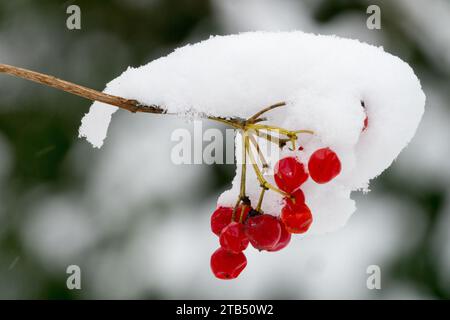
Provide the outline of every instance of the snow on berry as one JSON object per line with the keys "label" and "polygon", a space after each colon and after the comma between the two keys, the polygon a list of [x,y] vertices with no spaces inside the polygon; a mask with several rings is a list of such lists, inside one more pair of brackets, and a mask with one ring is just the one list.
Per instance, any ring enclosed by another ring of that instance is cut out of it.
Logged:
{"label": "snow on berry", "polygon": [[[298,131],[295,137],[302,150],[288,141],[279,153],[268,152],[270,143],[260,137],[255,138],[271,170],[279,159],[295,156],[306,168],[311,155],[317,150],[327,147],[336,154],[341,165],[340,173],[324,185],[309,179],[301,185],[306,204],[311,210],[314,221],[306,234],[314,234],[332,231],[344,225],[356,208],[350,195],[353,190],[368,190],[370,180],[382,173],[393,161],[413,137],[424,111],[425,97],[419,81],[408,64],[379,48],[354,40],[296,32],[255,32],[227,36],[217,36],[196,44],[183,47],[164,57],[137,68],[130,68],[107,85],[104,92],[139,101],[142,105],[159,105],[169,112],[187,118],[213,116],[227,119],[238,118],[247,119],[268,105],[282,101],[286,105],[263,114],[267,124],[288,130],[291,138],[294,131],[305,130],[313,134]],[[118,109],[95,101],[87,115],[83,118],[79,133],[96,147],[101,147],[106,136],[111,116]],[[261,195],[261,180],[248,162],[246,166],[246,196],[254,207]],[[218,205],[233,208],[240,193],[242,166],[238,165],[231,189],[219,196]],[[286,195],[269,189],[264,196],[261,211],[279,214],[284,205]],[[246,141],[240,133],[236,135],[236,159],[242,159],[242,147]],[[273,175],[265,173],[263,178],[271,185],[275,185]],[[275,137],[283,136],[280,130]]]}

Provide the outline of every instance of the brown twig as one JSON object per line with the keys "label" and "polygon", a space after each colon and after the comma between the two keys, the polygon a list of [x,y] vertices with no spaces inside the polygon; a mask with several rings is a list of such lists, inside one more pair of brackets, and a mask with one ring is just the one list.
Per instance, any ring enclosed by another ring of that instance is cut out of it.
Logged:
{"label": "brown twig", "polygon": [[260,160],[262,165],[263,171],[268,168],[269,168],[269,165],[267,161],[264,156],[263,152],[262,152],[260,147],[254,136],[251,134],[248,135],[250,141],[252,145],[256,148],[258,156]]}
{"label": "brown twig", "polygon": [[63,80],[57,78],[52,76],[13,66],[2,64],[0,64],[0,73],[4,73],[45,85],[67,92],[74,94],[93,101],[97,101],[116,106],[134,113],[137,112],[160,114],[166,113],[166,110],[160,106],[152,105],[148,106],[142,105],[137,101],[103,93],[95,90]]}
{"label": "brown twig", "polygon": [[255,130],[251,131],[253,132],[259,137],[263,138],[269,142],[278,145],[279,148],[283,148],[286,144],[286,143],[290,141],[290,139],[276,137],[272,135],[267,133],[260,130]]}
{"label": "brown twig", "polygon": [[[256,135],[276,144],[281,148],[289,141],[295,142],[298,133],[304,133],[315,134],[310,130],[301,130],[291,131],[276,126],[257,124],[267,119],[259,117],[263,114],[278,107],[285,106],[286,102],[279,102],[263,109],[247,119],[233,118],[226,119],[221,117],[205,116],[205,118],[223,123],[241,131],[243,147],[242,154],[243,160],[241,172],[241,176],[240,193],[232,214],[232,221],[235,221],[236,211],[240,203],[243,205],[241,211],[240,222],[242,222],[243,215],[246,206],[251,206],[250,202],[246,194],[246,185],[247,155],[248,155],[258,180],[262,189],[256,209],[257,211],[261,210],[262,201],[266,190],[270,189],[284,196],[291,196],[267,182],[262,173],[259,169],[251,149],[250,143],[254,145],[262,162],[263,168],[268,168],[268,163],[264,157],[257,141],[248,131],[252,130]],[[17,67],[4,64],[0,64],[0,73],[4,73],[58,89],[93,101],[98,101],[124,109],[134,113],[139,112],[158,114],[167,114],[166,110],[163,106],[153,105],[142,105],[138,101],[108,94],[73,83],[45,74]],[[286,136],[290,139],[284,139],[272,136],[269,132],[276,132]],[[268,133],[262,132],[260,130],[268,131]]]}
{"label": "brown twig", "polygon": [[[58,89],[93,101],[97,101],[116,106],[134,113],[139,112],[155,114],[168,114],[163,106],[153,105],[141,105],[138,101],[108,94],[89,88],[45,74],[26,69],[4,64],[0,64],[0,73],[4,73]],[[229,125],[236,129],[242,129],[243,127],[241,119],[234,118],[226,119],[226,118],[211,116],[205,116],[205,118],[225,124]]]}

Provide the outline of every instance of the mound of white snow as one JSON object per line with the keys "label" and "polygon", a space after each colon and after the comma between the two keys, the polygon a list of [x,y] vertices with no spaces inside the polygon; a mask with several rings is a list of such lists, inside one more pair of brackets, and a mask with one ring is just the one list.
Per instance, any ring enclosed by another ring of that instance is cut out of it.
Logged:
{"label": "mound of white snow", "polygon": [[[340,158],[342,165],[342,172],[337,178],[325,185],[318,185],[310,179],[302,186],[308,205],[313,213],[314,221],[308,234],[327,232],[342,226],[355,209],[354,201],[350,199],[350,191],[368,188],[369,180],[377,176],[388,167],[412,138],[424,111],[425,97],[418,79],[408,64],[379,48],[354,40],[294,32],[267,33],[257,32],[236,35],[212,37],[206,41],[183,47],[166,56],[138,68],[130,68],[108,84],[104,92],[139,101],[144,105],[158,105],[181,116],[204,115],[247,118],[268,105],[285,100],[288,105],[266,113],[267,123],[293,130],[306,129],[315,131],[314,137],[300,135],[299,140],[305,150],[295,152],[306,165],[310,154],[318,148],[326,146],[334,150]],[[96,101],[81,122],[80,136],[84,137],[96,147],[101,147],[106,136],[111,116],[118,109]],[[266,213],[279,214],[281,206],[280,195],[268,191],[263,208]],[[232,189],[221,195],[218,203],[234,205],[239,191],[239,165]],[[256,203],[260,185],[249,166],[247,189],[252,203]],[[241,158],[241,138],[237,135],[236,158]],[[365,115],[369,118],[368,128],[362,132]],[[277,157],[269,157],[273,166]],[[268,175],[267,180],[273,183],[273,178]],[[291,152],[286,148],[283,155]]]}

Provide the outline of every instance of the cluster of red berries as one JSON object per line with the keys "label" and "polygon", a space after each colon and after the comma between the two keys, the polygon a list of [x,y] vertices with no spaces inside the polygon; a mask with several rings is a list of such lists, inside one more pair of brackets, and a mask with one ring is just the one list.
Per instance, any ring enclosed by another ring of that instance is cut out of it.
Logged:
{"label": "cluster of red berries", "polygon": [[213,232],[219,236],[220,248],[215,251],[211,257],[211,268],[216,277],[222,279],[232,279],[237,277],[246,266],[247,260],[243,252],[247,248],[249,243],[258,250],[277,251],[282,249],[289,243],[291,236],[284,226],[280,219],[272,215],[259,213],[254,210],[249,206],[244,206],[237,209],[238,213],[244,212],[242,218],[237,221],[232,221],[233,208],[229,207],[220,207],[216,209],[211,218],[211,227]]}
{"label": "cluster of red berries", "polygon": [[361,105],[363,108],[365,114],[365,118],[364,118],[362,131],[363,133],[366,129],[367,130],[369,123],[369,119],[367,113],[366,107],[364,101],[361,101]]}
{"label": "cluster of red berries", "polygon": [[315,182],[320,184],[328,182],[338,175],[341,170],[341,163],[335,152],[328,148],[323,148],[315,151],[308,161],[308,173],[304,166],[297,158],[292,156],[286,157],[278,161],[275,167],[274,181],[280,189],[289,195],[284,198],[284,204],[279,217],[259,212],[251,208],[249,204],[243,204],[235,209],[228,207],[218,207],[211,216],[211,230],[219,237],[220,247],[211,255],[211,268],[215,276],[220,279],[235,279],[247,265],[247,260],[243,252],[250,242],[255,249],[273,252],[281,250],[289,244],[292,233],[303,233],[307,231],[312,223],[313,219],[311,212],[305,202],[305,196],[300,187],[310,176]]}

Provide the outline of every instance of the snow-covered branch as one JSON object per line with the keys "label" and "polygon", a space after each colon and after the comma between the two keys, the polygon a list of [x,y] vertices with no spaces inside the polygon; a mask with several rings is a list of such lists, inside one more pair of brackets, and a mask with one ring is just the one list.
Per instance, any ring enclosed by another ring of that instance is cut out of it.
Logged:
{"label": "snow-covered branch", "polygon": [[165,113],[165,109],[159,106],[153,105],[148,106],[140,104],[137,100],[127,99],[117,96],[108,94],[73,83],[45,74],[17,67],[4,64],[0,64],[0,73],[4,73],[28,80],[64,91],[93,101],[97,101],[116,106],[131,112],[139,112],[159,114]]}

